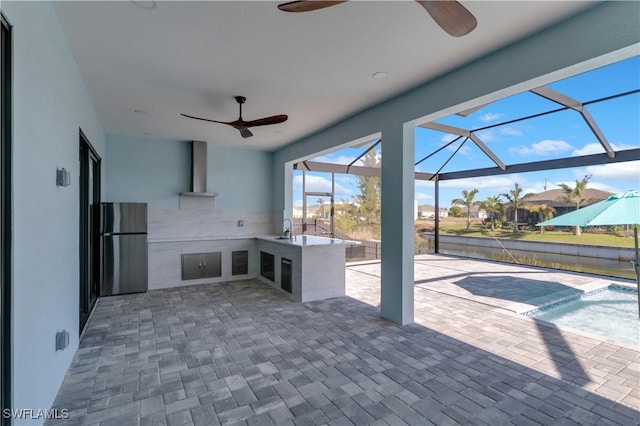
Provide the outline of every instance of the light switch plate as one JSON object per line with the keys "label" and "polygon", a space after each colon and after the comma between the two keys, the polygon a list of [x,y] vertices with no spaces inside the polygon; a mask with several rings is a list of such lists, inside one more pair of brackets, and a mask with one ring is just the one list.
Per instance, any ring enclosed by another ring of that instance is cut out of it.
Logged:
{"label": "light switch plate", "polygon": [[70,172],[65,169],[66,168],[60,168],[62,169],[57,169],[56,174],[56,185],[65,187],[70,185]]}
{"label": "light switch plate", "polygon": [[56,351],[60,350],[64,350],[69,344],[69,335],[68,331],[64,330],[58,332],[57,331],[55,341],[56,339]]}

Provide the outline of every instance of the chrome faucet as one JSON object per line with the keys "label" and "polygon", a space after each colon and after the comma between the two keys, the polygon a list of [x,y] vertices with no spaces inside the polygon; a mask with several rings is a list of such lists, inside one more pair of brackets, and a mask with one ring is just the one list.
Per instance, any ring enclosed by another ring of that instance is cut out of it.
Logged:
{"label": "chrome faucet", "polygon": [[286,238],[287,229],[289,232],[288,238],[291,239],[293,239],[294,238],[293,227],[291,219],[287,218],[286,217],[283,221],[283,226],[288,220],[289,224],[289,228],[284,228],[284,229],[283,233]]}

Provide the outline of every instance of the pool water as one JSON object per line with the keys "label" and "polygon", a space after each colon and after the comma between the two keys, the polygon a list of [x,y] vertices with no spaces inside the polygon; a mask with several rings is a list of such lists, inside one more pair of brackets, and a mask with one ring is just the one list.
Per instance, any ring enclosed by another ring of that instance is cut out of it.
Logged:
{"label": "pool water", "polygon": [[569,327],[590,333],[604,336],[618,342],[640,346],[640,321],[638,315],[638,293],[634,291],[624,290],[611,287],[608,289],[583,296],[579,299],[548,309],[542,308],[529,316],[563,326]]}

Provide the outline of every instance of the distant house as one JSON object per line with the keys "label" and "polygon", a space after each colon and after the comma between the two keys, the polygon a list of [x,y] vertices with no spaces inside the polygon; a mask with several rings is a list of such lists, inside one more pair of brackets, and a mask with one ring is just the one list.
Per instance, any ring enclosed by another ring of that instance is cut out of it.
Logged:
{"label": "distant house", "polygon": [[[527,199],[527,204],[532,205],[546,205],[555,209],[554,217],[576,210],[576,203],[572,200],[568,199],[566,195],[562,189],[552,189],[535,195]],[[583,207],[605,199],[614,194],[609,192],[591,188],[586,188],[579,207]],[[518,211],[519,222],[524,222],[534,224],[538,222],[539,218],[537,214],[526,211]]]}
{"label": "distant house", "polygon": [[293,214],[293,218],[299,219],[303,217],[303,211],[302,207],[299,207],[295,206],[292,208]]}
{"label": "distant house", "polygon": [[[562,189],[553,189],[535,195],[526,200],[530,204],[536,205],[545,204],[556,209],[557,215],[560,215],[576,209],[575,202],[568,199],[566,195]],[[613,193],[590,188],[586,188],[580,206],[586,206],[605,199],[609,197]]]}
{"label": "distant house", "polygon": [[[329,218],[330,208],[329,204],[317,204],[313,205],[306,205],[307,210],[306,215],[308,219],[320,217],[323,218]],[[304,211],[303,207],[293,207],[293,217],[299,219],[304,217]]]}
{"label": "distant house", "polygon": [[[472,206],[471,209],[471,213],[470,217],[473,218],[480,219],[484,219],[488,217],[487,213],[485,210],[481,209],[477,206]],[[468,207],[459,205],[459,207],[460,207],[464,217],[467,217],[467,208]]]}
{"label": "distant house", "polygon": [[[419,205],[417,210],[417,219],[435,219],[435,205],[425,204],[423,205]],[[440,218],[448,217],[448,210],[441,207],[439,214]]]}

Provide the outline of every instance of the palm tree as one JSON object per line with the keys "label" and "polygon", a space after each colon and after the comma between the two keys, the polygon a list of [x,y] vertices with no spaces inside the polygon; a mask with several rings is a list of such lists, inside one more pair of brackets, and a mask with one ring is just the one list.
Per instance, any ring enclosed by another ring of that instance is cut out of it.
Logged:
{"label": "palm tree", "polygon": [[[530,211],[539,214],[539,220],[540,222],[548,220],[552,218],[556,210],[552,207],[545,204],[535,205],[530,207]],[[544,231],[544,226],[539,226],[541,235]]]}
{"label": "palm tree", "polygon": [[[563,191],[568,202],[573,202],[576,206],[576,210],[580,209],[580,204],[583,200],[584,193],[587,185],[592,176],[593,175],[585,175],[583,179],[579,181],[577,180],[574,188],[564,183],[558,185]],[[577,236],[581,235],[580,234],[580,227],[576,225],[574,234]]]}
{"label": "palm tree", "polygon": [[471,207],[476,205],[479,203],[474,201],[475,195],[479,192],[477,188],[470,191],[464,190],[462,192],[463,199],[454,199],[450,202],[454,205],[464,205],[467,210],[467,225],[466,230],[469,231],[471,224]]}
{"label": "palm tree", "polygon": [[317,217],[324,219],[324,205],[325,201],[323,198],[319,198],[317,199],[317,203],[320,206],[317,213]]}
{"label": "palm tree", "polygon": [[518,234],[518,209],[528,209],[529,207],[525,200],[536,194],[530,193],[522,195],[523,188],[516,182],[513,189],[506,193],[500,195],[503,196],[507,199],[508,203],[507,202],[508,207],[514,211],[513,222],[514,220],[514,225],[513,232]]}
{"label": "palm tree", "polygon": [[503,206],[499,195],[494,197],[489,197],[484,201],[480,203],[480,208],[486,211],[489,215],[491,231],[494,231],[494,221],[495,215],[502,212]]}

